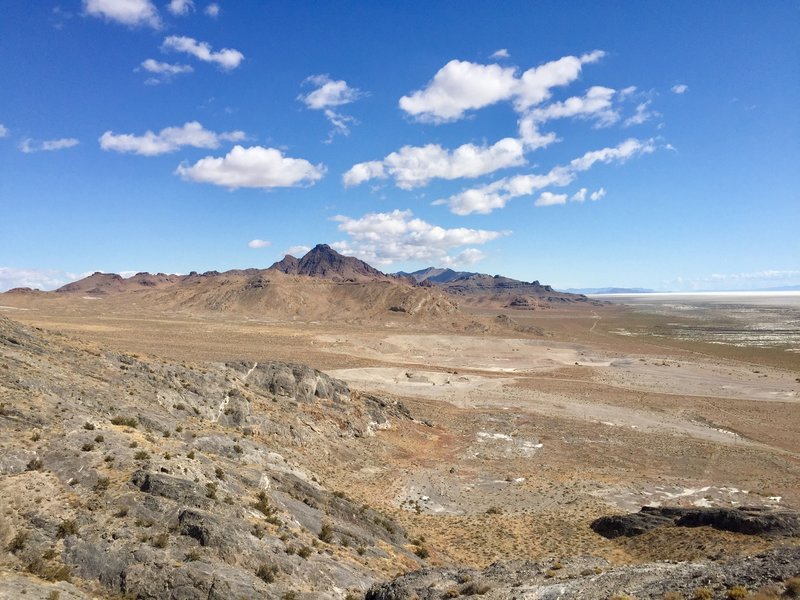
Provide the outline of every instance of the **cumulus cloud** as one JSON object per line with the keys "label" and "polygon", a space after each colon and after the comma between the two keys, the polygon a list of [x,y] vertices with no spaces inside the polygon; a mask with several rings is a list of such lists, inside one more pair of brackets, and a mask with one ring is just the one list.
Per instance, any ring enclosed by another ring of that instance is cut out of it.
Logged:
{"label": "cumulus cloud", "polygon": [[301,257],[307,253],[311,250],[311,246],[301,245],[293,245],[281,254],[284,256],[289,255],[297,257]]}
{"label": "cumulus cloud", "polygon": [[350,125],[356,122],[353,117],[338,112],[333,108],[352,103],[364,95],[358,88],[350,87],[344,80],[332,80],[328,75],[322,74],[308,77],[303,83],[307,85],[312,85],[315,89],[308,93],[299,95],[297,99],[304,103],[310,110],[322,110],[325,116],[333,126],[327,141],[331,141],[334,135],[339,134],[348,135],[350,131]]}
{"label": "cumulus cloud", "polygon": [[214,63],[224,70],[231,70],[237,68],[244,59],[244,55],[238,50],[225,48],[215,52],[207,42],[199,42],[191,37],[181,36],[168,36],[164,41],[162,45],[162,50],[169,50],[186,53],[204,62]]}
{"label": "cumulus cloud", "polygon": [[[545,174],[536,174],[518,175],[502,179],[480,187],[465,190],[448,198],[435,201],[434,205],[447,205],[453,213],[458,215],[479,214],[488,214],[497,209],[503,208],[510,200],[523,196],[528,196],[550,187],[563,187],[572,183],[580,172],[588,170],[597,163],[623,163],[637,155],[655,152],[655,144],[653,140],[639,140],[631,138],[614,147],[609,147],[589,152],[565,165],[557,166]],[[577,199],[586,197],[586,192],[579,191]],[[593,199],[600,199],[605,194],[604,189],[602,194]]]}
{"label": "cumulus cloud", "polygon": [[8,136],[9,134],[9,130],[2,124],[0,124],[0,138],[3,138]]}
{"label": "cumulus cloud", "polygon": [[641,103],[636,106],[635,113],[624,122],[624,126],[627,127],[634,125],[638,125],[646,122],[652,118],[659,115],[659,113],[648,109],[652,101],[649,100]]}
{"label": "cumulus cloud", "polygon": [[504,48],[500,49],[499,49],[490,55],[490,58],[497,59],[499,59],[510,58],[510,54],[508,50]]}
{"label": "cumulus cloud", "polygon": [[613,100],[617,92],[613,89],[601,86],[592,86],[585,95],[572,97],[560,102],[556,102],[528,111],[519,121],[519,130],[521,138],[528,149],[536,149],[545,147],[559,140],[554,132],[540,133],[539,126],[553,119],[568,118],[593,119],[598,126],[608,126],[619,120],[619,114],[613,106]]}
{"label": "cumulus cloud", "polygon": [[126,134],[115,134],[111,131],[107,131],[98,139],[102,150],[124,153],[132,153],[145,156],[154,156],[174,152],[185,146],[200,148],[218,148],[222,141],[234,142],[243,140],[246,136],[244,132],[240,131],[217,133],[205,129],[199,122],[193,121],[178,127],[168,127],[157,133],[149,130],[142,135]]}
{"label": "cumulus cloud", "polygon": [[219,5],[215,3],[208,4],[204,10],[204,13],[208,16],[212,18],[217,18],[220,14],[221,10]]}
{"label": "cumulus cloud", "polygon": [[259,249],[272,246],[272,242],[264,240],[258,239],[254,239],[247,243],[249,248],[254,249]]}
{"label": "cumulus cloud", "polygon": [[[479,250],[468,246],[481,245],[509,234],[511,232],[460,228],[446,229],[414,217],[410,210],[396,210],[386,213],[369,213],[358,219],[340,215],[333,218],[339,223],[338,230],[348,235],[350,239],[332,244],[335,249],[344,254],[357,256],[370,263],[385,265],[405,261],[417,261],[447,265],[472,263],[482,259],[485,255]],[[453,256],[451,250],[463,248]]]}
{"label": "cumulus cloud", "polygon": [[584,202],[587,196],[588,191],[587,188],[582,188],[575,192],[569,200],[576,202]]}
{"label": "cumulus cloud", "polygon": [[176,16],[182,16],[187,14],[194,9],[194,4],[193,0],[170,0],[167,8],[169,12]]}
{"label": "cumulus cloud", "polygon": [[523,144],[515,138],[504,138],[490,146],[479,146],[472,144],[465,144],[451,151],[444,148],[437,144],[429,144],[421,147],[405,146],[387,156],[381,161],[372,161],[356,164],[344,174],[343,181],[346,186],[356,185],[373,178],[392,177],[399,188],[408,190],[425,185],[435,178],[450,180],[461,178],[474,178],[504,168],[525,164]]}
{"label": "cumulus cloud", "polygon": [[182,164],[174,172],[186,180],[215,184],[233,190],[241,187],[268,189],[278,187],[290,187],[302,185],[311,185],[323,177],[326,168],[321,164],[315,165],[304,159],[285,157],[280,150],[258,146],[245,148],[236,144],[225,157],[206,157],[197,161],[194,165]]}
{"label": "cumulus cloud", "polygon": [[46,290],[57,288],[65,284],[78,279],[84,275],[49,269],[42,270],[34,269],[23,269],[4,267],[0,267],[0,292],[17,287],[27,287]]}
{"label": "cumulus cloud", "polygon": [[173,64],[162,62],[152,59],[147,59],[141,63],[141,68],[151,73],[163,75],[173,75],[192,72],[193,68],[189,65],[177,64]]}
{"label": "cumulus cloud", "polygon": [[551,192],[542,192],[539,197],[535,202],[535,206],[546,206],[566,204],[567,200],[567,194],[555,194]]}
{"label": "cumulus cloud", "polygon": [[86,14],[131,26],[139,26],[144,25],[156,28],[161,28],[161,21],[155,5],[149,0],[83,0],[83,6]]}
{"label": "cumulus cloud", "polygon": [[521,112],[550,98],[554,87],[563,86],[577,79],[584,64],[595,62],[605,55],[601,50],[577,57],[567,56],[527,70],[518,77],[516,67],[505,67],[495,64],[484,65],[466,61],[452,60],[439,70],[426,87],[400,99],[399,106],[406,113],[420,121],[438,123],[459,120],[469,111],[479,109],[506,100],[512,100],[516,111]]}
{"label": "cumulus cloud", "polygon": [[19,145],[20,151],[24,153],[30,153],[42,151],[56,151],[71,148],[78,145],[80,141],[74,138],[63,138],[51,140],[47,140],[40,142],[36,142],[30,138],[25,138]]}
{"label": "cumulus cloud", "polygon": [[679,95],[685,93],[689,89],[688,85],[684,84],[675,84],[671,89],[672,92]]}
{"label": "cumulus cloud", "polygon": [[593,201],[601,200],[600,199],[606,196],[606,189],[601,187],[601,188],[591,194],[589,198]]}

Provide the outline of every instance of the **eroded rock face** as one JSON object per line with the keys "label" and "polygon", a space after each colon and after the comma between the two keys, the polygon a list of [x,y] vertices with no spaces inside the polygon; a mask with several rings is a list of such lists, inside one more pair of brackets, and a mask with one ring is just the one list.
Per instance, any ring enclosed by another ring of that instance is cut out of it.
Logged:
{"label": "eroded rock face", "polygon": [[[108,351],[17,324],[0,316],[0,440],[0,506],[15,506],[0,516],[0,548],[14,550],[0,553],[0,598],[44,597],[59,591],[61,598],[127,597],[152,600],[209,600],[280,598],[294,591],[305,598],[340,599],[348,593],[362,595],[381,575],[374,564],[420,566],[402,527],[390,517],[325,486],[315,464],[342,461],[359,450],[359,439],[410,415],[400,403],[350,391],[345,383],[304,365],[274,362],[186,365]],[[28,583],[18,576],[6,585],[6,573],[25,573]]]}
{"label": "eroded rock face", "polygon": [[591,523],[591,528],[597,533],[609,539],[640,535],[657,527],[669,526],[686,527],[708,526],[720,530],[751,535],[765,535],[796,536],[800,535],[800,512],[786,509],[775,509],[759,507],[710,508],[650,507],[645,506],[637,513],[602,517]]}
{"label": "eroded rock face", "polygon": [[427,569],[408,574],[386,583],[373,586],[366,594],[365,600],[430,600],[481,595],[494,600],[530,599],[543,600],[605,600],[617,596],[645,599],[662,599],[669,591],[689,599],[698,587],[708,587],[714,598],[725,598],[727,590],[735,586],[744,586],[751,590],[770,584],[782,586],[778,583],[796,575],[800,569],[800,547],[795,546],[737,559],[724,563],[656,563],[618,567],[612,567],[602,559],[590,557],[570,559],[554,571],[549,563],[521,562],[497,563],[483,570],[465,569]]}

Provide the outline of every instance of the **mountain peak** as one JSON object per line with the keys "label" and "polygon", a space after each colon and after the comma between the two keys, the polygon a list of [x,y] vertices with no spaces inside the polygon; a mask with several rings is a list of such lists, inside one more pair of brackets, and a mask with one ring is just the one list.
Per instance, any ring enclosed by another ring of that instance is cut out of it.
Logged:
{"label": "mountain peak", "polygon": [[287,255],[280,261],[273,264],[270,269],[293,275],[303,275],[334,280],[361,280],[384,279],[386,275],[358,258],[343,255],[326,244],[317,244],[300,259]]}

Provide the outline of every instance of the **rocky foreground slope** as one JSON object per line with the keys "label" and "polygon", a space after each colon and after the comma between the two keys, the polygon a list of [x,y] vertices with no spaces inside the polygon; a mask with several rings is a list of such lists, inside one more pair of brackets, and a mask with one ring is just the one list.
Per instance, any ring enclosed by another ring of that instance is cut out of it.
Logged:
{"label": "rocky foreground slope", "polygon": [[346,461],[349,451],[341,442],[371,435],[396,420],[410,418],[402,406],[350,391],[346,384],[307,367],[280,363],[171,364],[113,352],[20,326],[0,316],[0,546],[0,597],[43,598],[58,590],[61,598],[118,595],[131,598],[180,599],[280,598],[293,593],[316,598],[338,598],[360,593],[375,581],[422,564],[400,526],[368,505],[354,505],[343,491],[327,489],[308,466],[315,460]]}

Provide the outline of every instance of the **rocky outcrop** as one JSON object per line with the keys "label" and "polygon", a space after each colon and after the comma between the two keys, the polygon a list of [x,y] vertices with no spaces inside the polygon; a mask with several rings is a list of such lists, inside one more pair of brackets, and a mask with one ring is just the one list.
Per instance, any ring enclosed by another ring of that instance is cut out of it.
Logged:
{"label": "rocky outcrop", "polygon": [[596,519],[590,526],[594,531],[606,538],[629,537],[639,535],[658,527],[670,526],[683,527],[697,527],[706,526],[725,531],[753,535],[800,536],[800,511],[759,507],[711,508],[653,507],[645,506],[637,513],[607,516]]}
{"label": "rocky outcrop", "polygon": [[[768,585],[773,587],[775,599],[786,590],[783,582],[800,573],[800,547],[795,546],[735,559],[728,562],[684,563],[659,563],[614,567],[602,559],[588,557],[576,558],[560,563],[513,562],[495,564],[484,570],[464,569],[428,569],[408,574],[390,582],[373,586],[366,594],[365,600],[435,600],[480,595],[493,600],[531,599],[544,600],[606,600],[610,598],[663,599],[668,592],[679,598],[699,597],[719,599],[730,598],[729,590],[739,585],[752,591]],[[697,592],[701,587],[704,591],[702,597]]]}
{"label": "rocky outcrop", "polygon": [[[0,522],[0,598],[45,597],[58,591],[61,598],[126,597],[154,600],[183,600],[279,598],[301,592],[308,598],[340,599],[349,593],[360,595],[381,576],[375,564],[421,566],[401,525],[378,509],[323,485],[320,465],[343,464],[351,456],[370,447],[363,439],[410,417],[401,403],[352,392],[344,382],[304,365],[276,362],[185,365],[98,349],[75,340],[19,325],[0,315],[0,506],[6,506]],[[6,584],[5,573],[26,573]]]}

